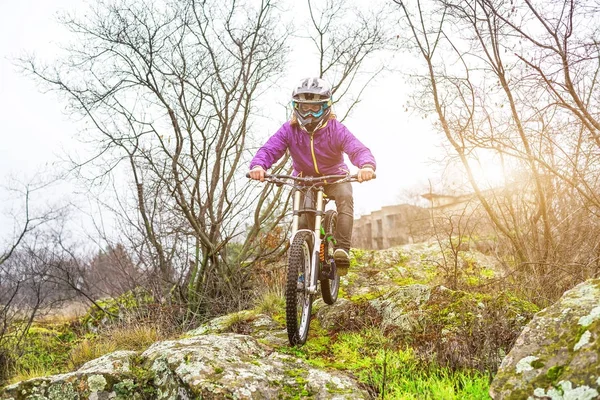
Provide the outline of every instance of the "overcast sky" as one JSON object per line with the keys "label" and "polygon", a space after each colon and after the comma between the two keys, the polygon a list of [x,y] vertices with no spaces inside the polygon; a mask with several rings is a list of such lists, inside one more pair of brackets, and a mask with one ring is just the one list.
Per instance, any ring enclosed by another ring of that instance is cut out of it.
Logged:
{"label": "overcast sky", "polygon": [[[79,146],[73,139],[77,124],[64,114],[64,104],[52,93],[41,93],[30,78],[20,73],[14,64],[14,58],[31,52],[43,59],[52,58],[59,44],[69,40],[67,32],[57,23],[56,16],[60,10],[71,10],[82,5],[81,0],[26,0],[14,1],[0,0],[0,129],[2,137],[0,148],[0,181],[4,187],[12,176],[25,181],[42,172],[51,172],[60,153],[66,151],[77,151]],[[355,186],[355,207],[358,214],[367,214],[384,206],[397,204],[400,192],[415,186],[419,182],[425,182],[435,174],[430,159],[438,153],[437,144],[440,138],[433,134],[429,125],[418,116],[405,113],[401,104],[405,103],[408,93],[401,76],[389,75],[366,91],[360,106],[346,122],[350,130],[373,151],[378,163],[377,180]],[[3,201],[1,212],[11,206],[6,192],[0,192],[0,197]],[[287,85],[282,84],[282,90],[290,90],[298,77],[292,76]]]}

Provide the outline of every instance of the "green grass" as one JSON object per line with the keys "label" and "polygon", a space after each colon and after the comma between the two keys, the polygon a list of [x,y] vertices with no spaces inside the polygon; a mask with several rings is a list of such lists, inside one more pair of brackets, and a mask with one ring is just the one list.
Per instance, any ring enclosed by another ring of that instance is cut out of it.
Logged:
{"label": "green grass", "polygon": [[283,348],[284,352],[303,358],[312,365],[323,368],[333,368],[350,372],[373,391],[377,393],[380,399],[461,400],[490,399],[488,392],[490,379],[488,375],[475,371],[453,371],[433,363],[418,359],[410,347],[402,348],[395,347],[377,328],[366,329],[361,332],[341,333],[332,338],[319,327],[312,327],[309,339],[303,347]]}
{"label": "green grass", "polygon": [[284,314],[285,310],[285,300],[282,294],[275,291],[267,291],[263,293],[255,300],[254,309],[257,313],[265,314],[272,317],[276,315],[280,315]]}
{"label": "green grass", "polygon": [[[380,398],[399,399],[429,399],[433,400],[442,399],[448,400],[479,399],[491,399],[488,394],[489,384],[489,377],[478,373],[457,371],[453,372],[448,369],[431,365],[424,370],[418,367],[406,368],[413,360],[405,354],[392,352],[388,354],[378,356],[376,364],[377,368],[372,373],[373,383],[379,388]],[[384,375],[383,364],[386,366]],[[385,364],[382,359],[386,359]]]}
{"label": "green grass", "polygon": [[153,343],[166,338],[155,327],[146,325],[136,324],[121,327],[116,326],[96,334],[83,334],[79,337],[73,330],[69,323],[58,324],[46,323],[39,323],[31,327],[21,345],[21,353],[14,360],[14,369],[9,373],[8,382],[0,382],[0,387],[6,383],[14,383],[36,377],[46,376],[75,370],[86,362],[117,350],[144,350]]}
{"label": "green grass", "polygon": [[331,347],[335,366],[340,369],[348,369],[358,376],[360,381],[374,388],[379,394],[380,398],[399,399],[488,399],[489,377],[481,373],[469,371],[455,371],[417,359],[411,348],[387,348],[390,344],[377,330],[368,330],[359,334],[353,333],[338,335],[338,341]]}
{"label": "green grass", "polygon": [[[70,329],[69,324],[60,324],[45,323],[41,324],[35,324],[31,327],[23,340],[20,344],[18,354],[13,354],[14,358],[14,370],[10,372],[9,382],[14,382],[40,376],[53,374],[59,372],[67,365],[70,351],[75,344],[76,336]],[[14,345],[8,341],[7,346]]]}

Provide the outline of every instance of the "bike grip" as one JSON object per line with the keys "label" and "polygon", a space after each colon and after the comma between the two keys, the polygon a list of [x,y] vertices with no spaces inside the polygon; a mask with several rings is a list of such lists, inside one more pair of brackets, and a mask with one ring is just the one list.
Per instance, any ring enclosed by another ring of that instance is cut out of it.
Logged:
{"label": "bike grip", "polygon": [[[246,178],[252,179],[251,178],[250,174],[248,171],[246,174]],[[265,172],[264,179],[265,177],[265,179],[270,177],[270,175]]]}
{"label": "bike grip", "polygon": [[[349,176],[354,179],[358,179],[358,174],[354,174],[354,175]],[[372,179],[376,179],[376,174],[377,173],[373,172],[373,176]]]}

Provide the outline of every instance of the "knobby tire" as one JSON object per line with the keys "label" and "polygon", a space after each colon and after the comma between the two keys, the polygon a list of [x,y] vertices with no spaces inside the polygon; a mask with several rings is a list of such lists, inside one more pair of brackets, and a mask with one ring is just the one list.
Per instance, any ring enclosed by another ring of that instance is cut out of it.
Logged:
{"label": "knobby tire", "polygon": [[338,297],[340,277],[339,276],[333,260],[334,241],[327,240],[328,237],[332,237],[335,232],[337,221],[337,212],[334,210],[327,210],[324,217],[325,241],[324,245],[325,247],[325,259],[327,262],[331,260],[333,271],[333,279],[326,278],[320,280],[322,298],[326,304],[331,305],[335,303]]}
{"label": "knobby tire", "polygon": [[312,235],[309,231],[301,232],[296,233],[289,250],[286,291],[286,324],[290,346],[301,345],[306,342],[308,335],[312,307],[313,295],[309,294],[307,289],[310,284],[310,268],[312,248],[311,244],[312,240]]}

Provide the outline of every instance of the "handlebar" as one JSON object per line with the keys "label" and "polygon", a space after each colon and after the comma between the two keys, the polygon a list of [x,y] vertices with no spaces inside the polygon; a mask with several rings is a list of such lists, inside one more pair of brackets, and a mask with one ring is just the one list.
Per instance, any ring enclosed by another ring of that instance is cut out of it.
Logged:
{"label": "handlebar", "polygon": [[[313,184],[320,183],[328,183],[324,181],[331,180],[335,180],[335,182],[328,182],[330,183],[353,182],[358,182],[358,174],[348,175],[328,175],[316,177],[304,177],[288,175],[280,174],[265,174],[265,180],[272,182],[280,182],[284,180],[292,180],[296,182],[303,183]],[[246,177],[250,179],[250,174],[246,172]],[[373,180],[376,176],[374,173]]]}

